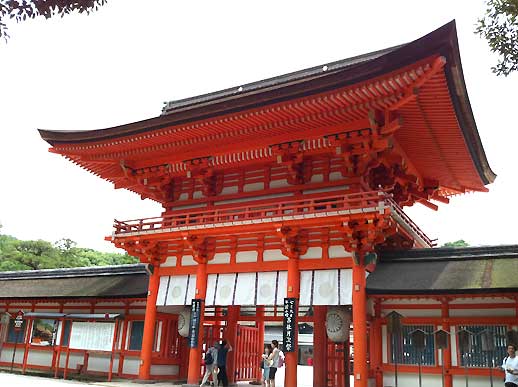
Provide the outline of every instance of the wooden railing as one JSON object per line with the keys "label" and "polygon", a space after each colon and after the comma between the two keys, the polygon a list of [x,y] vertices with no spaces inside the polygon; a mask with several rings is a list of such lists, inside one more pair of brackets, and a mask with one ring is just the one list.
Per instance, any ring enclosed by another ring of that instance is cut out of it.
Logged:
{"label": "wooden railing", "polygon": [[396,213],[408,226],[412,230],[424,240],[429,241],[428,237],[424,234],[391,198],[388,194],[382,191],[366,192],[291,200],[283,200],[282,202],[257,204],[249,203],[245,205],[219,208],[203,209],[193,209],[160,217],[139,219],[123,221],[114,220],[115,236],[123,236],[128,234],[167,231],[171,229],[182,229],[207,226],[218,227],[227,225],[233,222],[244,224],[262,223],[266,220],[275,221],[281,221],[291,217],[297,218],[338,215],[339,214],[383,211],[387,208]]}

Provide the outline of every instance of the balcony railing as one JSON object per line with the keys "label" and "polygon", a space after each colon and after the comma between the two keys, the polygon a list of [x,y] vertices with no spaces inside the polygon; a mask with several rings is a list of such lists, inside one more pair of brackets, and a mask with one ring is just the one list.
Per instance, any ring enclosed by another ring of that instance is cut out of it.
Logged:
{"label": "balcony railing", "polygon": [[264,204],[250,204],[221,208],[217,207],[209,210],[192,209],[187,212],[180,212],[161,217],[139,219],[124,221],[114,220],[114,236],[119,237],[164,232],[175,232],[197,229],[223,227],[313,218],[377,212],[381,213],[388,209],[404,222],[409,231],[415,233],[426,243],[432,243],[428,238],[390,197],[389,195],[382,191],[365,192],[295,200]]}

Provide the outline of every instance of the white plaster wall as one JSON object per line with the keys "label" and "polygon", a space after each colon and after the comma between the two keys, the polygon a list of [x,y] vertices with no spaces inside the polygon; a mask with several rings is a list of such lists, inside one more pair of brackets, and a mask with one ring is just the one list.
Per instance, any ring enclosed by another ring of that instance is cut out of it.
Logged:
{"label": "white plaster wall", "polygon": [[274,261],[289,260],[287,259],[289,258],[282,254],[281,250],[277,249],[273,250],[264,250],[263,255],[263,260],[266,261]]}
{"label": "white plaster wall", "polygon": [[306,254],[300,256],[300,259],[312,259],[321,258],[322,256],[322,248],[320,247],[311,247],[307,250]]}
{"label": "white plaster wall", "polygon": [[270,183],[270,187],[268,188],[275,188],[288,187],[289,185],[287,179],[281,179],[279,180],[272,180]]}
{"label": "white plaster wall", "polygon": [[[489,377],[473,376],[469,376],[468,383],[470,387],[486,387],[490,386],[490,382]],[[465,387],[466,385],[465,376],[453,376],[453,387]],[[503,386],[503,380],[498,375],[493,378],[494,386]]]}
{"label": "white plaster wall", "polygon": [[151,375],[177,375],[179,372],[179,366],[177,365],[151,365]]}
{"label": "white plaster wall", "polygon": [[488,316],[511,317],[515,317],[515,308],[495,309],[485,309],[481,308],[479,309],[450,309],[450,317],[473,317]]}
{"label": "white plaster wall", "polygon": [[349,252],[347,252],[343,246],[339,245],[340,246],[330,246],[328,250],[329,258],[339,258],[350,257],[353,255]]}
{"label": "white plaster wall", "polygon": [[162,267],[169,267],[176,266],[177,262],[177,257],[175,256],[169,256],[171,257],[167,257],[166,261],[160,266]]}
{"label": "white plaster wall", "polygon": [[230,253],[217,253],[211,261],[209,261],[209,264],[226,264],[230,263]]}
{"label": "white plaster wall", "polygon": [[257,262],[258,258],[258,252],[256,251],[242,251],[236,253],[236,263],[255,262]]}
{"label": "white plaster wall", "polygon": [[[84,358],[83,354],[81,354],[71,353],[69,359],[68,368],[70,369],[74,369],[76,368],[78,364],[83,364],[84,360]],[[60,360],[60,367],[65,367],[67,354],[65,349],[62,353],[61,351]]]}
{"label": "white plaster wall", "polygon": [[255,183],[245,184],[243,187],[243,191],[246,192],[261,190],[265,189],[264,188],[264,183],[262,182],[259,182]]}
{"label": "white plaster wall", "polygon": [[198,263],[196,263],[193,256],[191,255],[186,255],[182,257],[181,261],[181,265],[184,266],[194,266]]}
{"label": "white plaster wall", "polygon": [[[89,356],[88,367],[88,371],[105,372],[109,372],[110,355],[105,355],[97,354]],[[112,372],[117,372],[118,368],[118,358],[114,356],[114,360],[112,368]]]}
{"label": "white plaster wall", "polygon": [[52,363],[53,353],[52,351],[46,351],[40,350],[30,349],[28,354],[27,363],[28,366],[33,365],[35,365],[51,367]]}
{"label": "white plaster wall", "polygon": [[[3,348],[0,354],[0,361],[3,362],[7,362],[11,363],[12,359],[13,352],[13,348]],[[22,363],[23,359],[24,352],[24,348],[22,344],[19,344],[17,349],[16,352],[15,359],[15,363]]]}
{"label": "white plaster wall", "polygon": [[123,373],[127,374],[138,375],[140,362],[140,359],[136,357],[135,358],[129,357],[125,357],[123,365]]}
{"label": "white plaster wall", "polygon": [[[415,387],[419,386],[418,377],[418,373],[412,374],[408,374],[398,373],[398,387]],[[442,387],[442,379],[441,375],[430,375],[422,374],[422,385],[428,387]],[[383,375],[383,379],[384,387],[395,387],[394,378],[394,373],[385,372]],[[470,384],[470,387],[477,387],[477,386]],[[487,385],[483,386],[487,387]]]}

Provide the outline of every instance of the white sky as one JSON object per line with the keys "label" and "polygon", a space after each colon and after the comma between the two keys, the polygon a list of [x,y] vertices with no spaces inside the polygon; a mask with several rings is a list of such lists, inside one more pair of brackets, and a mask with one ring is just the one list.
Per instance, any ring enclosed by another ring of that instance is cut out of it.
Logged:
{"label": "white sky", "polygon": [[160,206],[150,201],[141,201],[137,195],[121,190],[47,151],[48,145],[39,138],[36,128],[69,130],[102,128],[149,118],[159,114],[164,101],[179,99],[246,83],[414,40],[456,18],[466,82],[477,124],[491,166],[498,176],[489,193],[470,194],[456,198],[436,212],[418,205],[406,211],[431,238],[439,238],[439,243],[463,238],[473,245],[517,243],[517,127],[513,114],[517,112],[518,73],[506,78],[496,78],[489,69],[496,61],[483,40],[473,34],[474,24],[485,8],[482,1],[313,1],[205,1],[111,0],[100,11],[89,16],[75,15],[49,20],[39,20],[9,25],[11,37],[8,43],[0,42],[0,220],[3,225],[2,232],[23,239],[42,239],[53,241],[66,237],[77,241],[79,245],[109,251],[114,248],[102,238],[110,234],[113,218],[128,219],[160,215]]}

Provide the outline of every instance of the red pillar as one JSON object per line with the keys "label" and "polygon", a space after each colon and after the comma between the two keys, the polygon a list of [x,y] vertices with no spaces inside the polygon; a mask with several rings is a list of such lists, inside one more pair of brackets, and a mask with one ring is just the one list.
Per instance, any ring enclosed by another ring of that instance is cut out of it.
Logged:
{"label": "red pillar", "polygon": [[[453,383],[451,371],[452,364],[451,349],[451,341],[447,348],[443,350],[443,357],[442,361],[444,362],[445,374],[445,387],[452,387]],[[442,302],[441,312],[442,322],[442,329],[447,332],[450,332],[449,313],[448,301],[446,300]]]}
{"label": "red pillar", "polygon": [[227,366],[227,372],[229,383],[234,383],[236,378],[236,357],[243,353],[242,349],[237,347],[237,327],[239,319],[240,313],[240,306],[229,306],[227,310],[228,310],[227,319],[227,326],[225,334],[225,338],[229,344],[233,347],[233,351],[228,353]]}
{"label": "red pillar", "polygon": [[152,358],[152,354],[155,335],[156,315],[156,303],[159,285],[159,265],[156,265],[152,274],[149,279],[148,292],[145,315],[143,336],[142,343],[142,347],[140,357],[141,359],[138,378],[141,380],[150,380],[150,371]]}
{"label": "red pillar", "polygon": [[381,305],[380,300],[375,300],[374,309],[374,317],[372,322],[371,355],[371,364],[373,365],[375,374],[376,387],[383,387],[382,355],[382,341],[381,316]]}
{"label": "red pillar", "polygon": [[365,267],[361,264],[353,264],[353,283],[352,306],[353,311],[354,357],[354,387],[367,387],[368,383],[367,350],[368,352],[367,335],[367,322],[366,299],[366,274]]}
{"label": "red pillar", "polygon": [[[264,350],[264,335],[265,331],[264,318],[264,306],[256,306],[256,326],[258,329],[258,354],[262,354]],[[262,379],[262,371],[260,368],[256,368],[256,379],[259,383]]]}
{"label": "red pillar", "polygon": [[326,362],[327,344],[327,336],[325,324],[327,310],[326,306],[313,306],[314,316],[313,351],[313,387],[327,387],[327,366]]}
{"label": "red pillar", "polygon": [[204,303],[206,295],[207,283],[207,263],[200,263],[197,265],[196,280],[196,285],[195,298],[201,299],[203,300],[200,313],[200,325],[198,345],[197,348],[190,348],[189,353],[189,359],[187,380],[187,384],[192,385],[199,385],[201,370],[201,350],[203,338]]}
{"label": "red pillar", "polygon": [[[285,361],[286,365],[285,378],[285,387],[297,387],[297,376],[298,354],[298,325],[295,330],[294,347],[294,352],[285,353]],[[290,257],[288,262],[287,295],[288,298],[297,298],[297,310],[298,308],[298,302],[300,291],[300,278],[298,257]],[[298,321],[298,315],[297,317],[297,323]]]}

